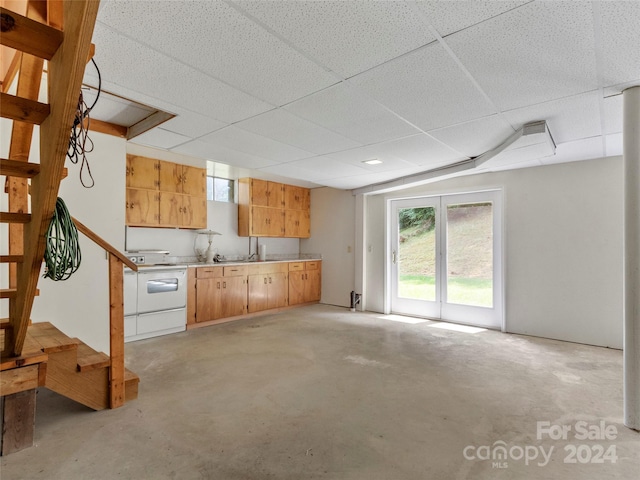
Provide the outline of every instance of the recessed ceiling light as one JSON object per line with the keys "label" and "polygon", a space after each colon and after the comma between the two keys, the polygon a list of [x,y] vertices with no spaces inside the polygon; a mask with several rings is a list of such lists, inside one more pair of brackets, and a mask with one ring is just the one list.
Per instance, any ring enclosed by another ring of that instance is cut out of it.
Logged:
{"label": "recessed ceiling light", "polygon": [[361,162],[370,165],[375,165],[383,163],[381,160],[377,159],[369,159],[371,160],[366,160]]}

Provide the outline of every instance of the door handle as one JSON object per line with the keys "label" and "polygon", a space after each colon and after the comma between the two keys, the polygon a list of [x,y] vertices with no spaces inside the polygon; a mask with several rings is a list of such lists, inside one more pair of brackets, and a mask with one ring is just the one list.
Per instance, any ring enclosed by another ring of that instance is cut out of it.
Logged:
{"label": "door handle", "polygon": [[397,263],[397,257],[396,250],[393,250],[392,253],[392,263],[395,264]]}

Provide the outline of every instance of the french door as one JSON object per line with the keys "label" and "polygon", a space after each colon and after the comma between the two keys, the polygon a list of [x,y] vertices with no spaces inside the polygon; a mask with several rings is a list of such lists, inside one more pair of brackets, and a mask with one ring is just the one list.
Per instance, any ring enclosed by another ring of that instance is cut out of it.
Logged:
{"label": "french door", "polygon": [[396,200],[390,202],[389,228],[391,253],[389,262],[390,280],[390,312],[419,316],[491,328],[501,329],[503,321],[502,276],[502,217],[501,192],[496,191]]}

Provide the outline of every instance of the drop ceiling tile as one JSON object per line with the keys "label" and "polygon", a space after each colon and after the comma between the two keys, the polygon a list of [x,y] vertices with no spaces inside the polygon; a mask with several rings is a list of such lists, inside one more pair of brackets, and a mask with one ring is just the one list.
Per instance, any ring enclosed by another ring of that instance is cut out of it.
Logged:
{"label": "drop ceiling tile", "polygon": [[454,162],[466,159],[466,156],[450,148],[439,141],[426,134],[419,134],[400,139],[383,143],[375,146],[375,149],[380,152],[381,156],[391,156],[399,158],[414,165],[429,168],[433,168]]}
{"label": "drop ceiling tile", "polygon": [[[379,145],[372,145],[364,147],[332,153],[330,158],[349,164],[357,166],[370,172],[386,172],[406,168],[412,168],[417,166],[396,156],[390,148],[385,151],[381,150]],[[381,161],[381,164],[371,165],[363,163],[365,160],[377,159]]]}
{"label": "drop ceiling tile", "polygon": [[316,154],[322,154],[356,147],[362,145],[357,142],[306,120],[296,116],[284,109],[276,109],[235,124],[236,127],[291,145]]}
{"label": "drop ceiling tile", "polygon": [[273,140],[269,138],[246,131],[233,125],[204,136],[199,139],[202,141],[248,154],[270,159],[273,163],[282,163],[304,158],[313,157],[313,153]]}
{"label": "drop ceiling tile", "polygon": [[510,121],[513,127],[517,129],[529,122],[541,120],[546,120],[551,134],[556,144],[569,142],[580,139],[601,135],[601,128],[598,90],[590,92],[504,112],[504,116]]}
{"label": "drop ceiling tile", "polygon": [[368,71],[349,80],[350,83],[359,87],[377,101],[425,131],[467,121],[496,113],[491,105],[440,44],[432,44],[428,46]]}
{"label": "drop ceiling tile", "polygon": [[368,170],[359,166],[345,163],[335,159],[328,155],[324,155],[296,161],[286,164],[312,173],[315,180],[348,176],[360,175],[369,173]]}
{"label": "drop ceiling tile", "polygon": [[[124,92],[126,97],[139,102],[171,112],[175,109],[186,109],[228,123],[232,123],[269,110],[274,107],[266,103],[242,92],[187,66],[176,67],[176,63],[170,58],[115,32],[100,24],[96,24],[92,42],[99,46],[94,57],[101,70],[105,90],[115,93]],[[85,76],[92,85],[97,84],[94,72],[89,69]]]}
{"label": "drop ceiling tile", "polygon": [[598,89],[594,51],[594,34],[591,6],[591,2],[532,2],[447,37],[445,41],[500,110],[508,110]]}
{"label": "drop ceiling tile", "polygon": [[175,146],[188,142],[193,139],[189,137],[165,130],[162,128],[158,127],[152,129],[137,136],[130,140],[130,142],[164,149],[169,149]]}
{"label": "drop ceiling tile", "polygon": [[609,134],[623,132],[623,95],[616,95],[614,96],[604,98],[604,117],[605,133]]}
{"label": "drop ceiling tile", "polygon": [[529,0],[514,1],[474,1],[418,1],[414,3],[424,14],[428,23],[432,25],[442,37],[482,22],[515,8],[528,3]]}
{"label": "drop ceiling tile", "polygon": [[619,156],[623,155],[623,137],[622,133],[614,133],[606,136],[606,156]]}
{"label": "drop ceiling tile", "polygon": [[430,131],[427,133],[447,145],[452,149],[468,157],[473,157],[478,156],[500,145],[512,135],[515,131],[503,117],[499,115],[493,115],[465,123]]}
{"label": "drop ceiling tile", "polygon": [[608,2],[598,2],[598,7],[595,11],[600,13],[602,46],[602,67],[601,74],[604,86],[608,86],[636,80],[640,80],[640,26],[640,1],[610,1]]}
{"label": "drop ceiling tile", "polygon": [[374,143],[418,133],[419,131],[359,92],[354,88],[342,83],[287,105],[284,109],[300,117],[308,120],[336,133],[344,136],[362,144]]}
{"label": "drop ceiling tile", "polygon": [[590,138],[559,144],[557,146],[555,155],[541,159],[543,164],[551,164],[578,161],[603,157],[603,142],[601,136]]}
{"label": "drop ceiling tile", "polygon": [[239,7],[278,33],[325,66],[330,68],[344,78],[349,77],[436,40],[408,4],[403,1],[364,2],[358,1],[334,1],[312,2],[290,1],[271,2],[237,1]]}
{"label": "drop ceiling tile", "polygon": [[228,125],[216,119],[193,112],[182,109],[177,109],[175,117],[163,123],[161,127],[165,130],[195,138],[220,129]]}
{"label": "drop ceiling tile", "polygon": [[175,152],[202,158],[216,162],[243,168],[254,169],[270,166],[276,163],[264,158],[248,154],[218,145],[196,140],[191,141],[170,150]]}
{"label": "drop ceiling tile", "polygon": [[311,61],[279,39],[224,2],[167,2],[162,1],[151,4],[144,2],[114,2],[100,11],[98,20],[119,32],[124,33],[142,44],[151,45],[157,50],[178,61],[224,82],[238,89],[275,105],[281,105],[333,84],[337,81],[336,77]]}

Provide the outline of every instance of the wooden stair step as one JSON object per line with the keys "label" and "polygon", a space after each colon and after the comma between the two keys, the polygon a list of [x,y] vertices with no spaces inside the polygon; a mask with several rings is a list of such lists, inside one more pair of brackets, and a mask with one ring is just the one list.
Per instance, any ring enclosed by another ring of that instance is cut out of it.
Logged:
{"label": "wooden stair step", "polygon": [[77,343],[77,368],[79,372],[83,372],[109,367],[110,363],[110,357],[102,352],[98,352],[76,338],[74,339]]}
{"label": "wooden stair step", "polygon": [[42,124],[49,115],[50,111],[49,105],[25,98],[19,97],[2,92],[0,92],[0,103],[2,106],[0,116],[10,119],[38,125]]}
{"label": "wooden stair step", "polygon": [[31,215],[26,213],[4,212],[0,212],[0,223],[29,223],[31,220]]}
{"label": "wooden stair step", "polygon": [[32,178],[40,172],[40,164],[27,162],[16,160],[0,159],[0,171],[2,175],[25,178]]}
{"label": "wooden stair step", "polygon": [[44,322],[31,324],[27,331],[27,336],[31,337],[33,341],[40,345],[42,351],[46,353],[52,353],[69,350],[77,349],[78,345],[77,340],[71,338],[66,335],[49,322]]}
{"label": "wooden stair step", "polygon": [[16,13],[1,6],[0,11],[2,15],[3,29],[0,38],[0,43],[11,48],[30,54],[43,59],[50,60],[58,49],[63,40],[63,32],[50,26]]}
{"label": "wooden stair step", "polygon": [[125,402],[129,402],[138,398],[138,389],[140,378],[133,372],[125,368],[125,374],[124,378],[125,386]]}
{"label": "wooden stair step", "polygon": [[24,258],[23,255],[0,255],[0,263],[22,263]]}

